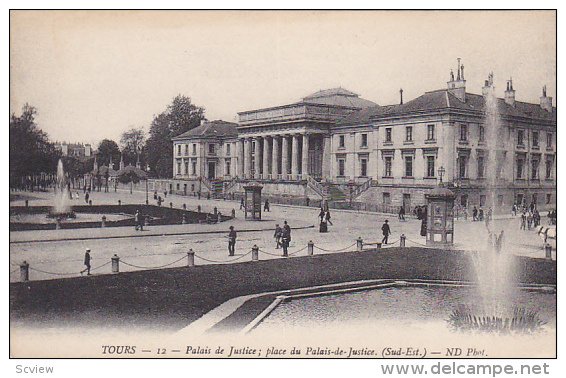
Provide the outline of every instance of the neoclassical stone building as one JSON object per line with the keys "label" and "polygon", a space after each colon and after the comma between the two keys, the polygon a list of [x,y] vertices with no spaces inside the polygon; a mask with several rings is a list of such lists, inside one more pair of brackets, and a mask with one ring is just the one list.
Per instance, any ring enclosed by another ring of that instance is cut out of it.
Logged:
{"label": "neoclassical stone building", "polygon": [[[392,211],[402,205],[408,209],[424,203],[424,192],[438,184],[441,173],[443,182],[456,192],[458,204],[465,206],[485,206],[492,203],[504,208],[515,202],[536,203],[539,207],[556,206],[556,109],[544,90],[538,104],[516,101],[512,80],[508,80],[504,98],[495,99],[492,113],[487,108],[488,95],[493,89],[492,77],[486,80],[482,95],[467,92],[463,66],[458,65],[456,76],[452,72],[445,88],[427,92],[407,102],[403,102],[402,93],[398,104],[381,106],[343,88],[322,90],[291,104],[241,112],[237,124],[220,121],[206,122],[199,127],[173,139],[174,157],[174,178],[170,189],[185,193],[197,191],[212,191],[225,194],[243,192],[242,185],[249,180],[260,181],[264,186],[264,194],[268,196],[369,203],[379,210]],[[499,135],[492,135],[486,128],[487,119],[493,112],[496,116]],[[488,182],[498,187],[494,199],[486,189]],[[499,141],[492,146],[488,141],[493,139]]]}

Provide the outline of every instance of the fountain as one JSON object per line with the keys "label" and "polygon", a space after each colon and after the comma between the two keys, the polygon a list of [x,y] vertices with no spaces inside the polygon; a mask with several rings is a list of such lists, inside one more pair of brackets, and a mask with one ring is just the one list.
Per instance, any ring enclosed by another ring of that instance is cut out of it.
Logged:
{"label": "fountain", "polygon": [[59,159],[57,167],[57,171],[55,191],[54,205],[51,211],[47,215],[48,218],[55,218],[59,220],[73,218],[77,217],[74,212],[73,212],[69,203],[70,195],[69,185],[66,178],[64,170],[63,163],[61,159]]}
{"label": "fountain", "polygon": [[512,254],[504,246],[504,231],[493,222],[491,218],[498,193],[498,180],[502,175],[503,160],[505,159],[506,140],[501,125],[497,98],[494,92],[493,74],[491,72],[484,88],[485,110],[485,116],[484,125],[487,154],[487,178],[485,186],[486,198],[489,210],[485,219],[485,228],[484,235],[477,235],[486,240],[484,248],[477,251],[472,256],[474,269],[477,279],[480,303],[474,303],[473,307],[466,305],[459,304],[450,316],[449,323],[457,329],[493,332],[531,332],[541,327],[545,323],[540,320],[536,311],[516,306],[514,300],[519,292],[517,273]]}

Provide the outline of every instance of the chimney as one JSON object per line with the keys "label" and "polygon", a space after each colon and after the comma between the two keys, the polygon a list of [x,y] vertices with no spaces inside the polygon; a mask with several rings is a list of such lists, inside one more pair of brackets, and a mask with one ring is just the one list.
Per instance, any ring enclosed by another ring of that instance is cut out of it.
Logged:
{"label": "chimney", "polygon": [[458,58],[457,75],[456,79],[454,79],[454,74],[451,69],[450,76],[450,81],[447,82],[448,87],[448,91],[461,101],[464,102],[466,101],[466,93],[465,84],[466,82],[464,78],[464,66],[460,64],[460,58]]}
{"label": "chimney", "polygon": [[507,81],[507,87],[505,93],[505,103],[509,105],[514,107],[515,105],[515,91],[513,88],[512,82],[512,78],[509,78],[511,79]]}
{"label": "chimney", "polygon": [[403,89],[401,88],[399,92],[400,92],[400,103],[402,106],[403,102]]}
{"label": "chimney", "polygon": [[546,92],[546,85],[544,85],[543,88],[543,94],[540,98],[540,104],[541,108],[549,112],[552,112],[552,97],[547,97]]}
{"label": "chimney", "polygon": [[484,86],[482,89],[482,94],[484,97],[488,95],[494,89],[493,82],[493,72],[489,72],[491,73],[488,76],[488,80],[485,80],[484,85]]}

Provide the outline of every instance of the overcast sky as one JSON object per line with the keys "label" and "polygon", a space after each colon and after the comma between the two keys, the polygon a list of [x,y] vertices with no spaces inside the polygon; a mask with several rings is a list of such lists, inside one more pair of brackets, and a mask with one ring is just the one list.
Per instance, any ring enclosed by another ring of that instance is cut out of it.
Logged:
{"label": "overcast sky", "polygon": [[456,58],[460,57],[464,65],[468,92],[479,93],[490,70],[494,72],[498,95],[502,96],[507,78],[512,77],[517,100],[539,103],[542,85],[546,84],[549,96],[555,97],[556,58],[555,13],[550,12],[231,12],[127,11],[123,12],[63,11],[29,12],[11,12],[11,112],[19,113],[22,105],[27,102],[39,109],[38,124],[54,140],[96,143],[106,137],[117,141],[123,131],[132,127],[143,127],[148,131],[153,116],[163,111],[176,94],[190,96],[194,103],[205,108],[207,119],[236,120],[236,112],[292,103],[317,90],[341,86],[381,105],[398,103],[400,87],[407,101],[427,91],[446,87],[450,69],[456,69]]}

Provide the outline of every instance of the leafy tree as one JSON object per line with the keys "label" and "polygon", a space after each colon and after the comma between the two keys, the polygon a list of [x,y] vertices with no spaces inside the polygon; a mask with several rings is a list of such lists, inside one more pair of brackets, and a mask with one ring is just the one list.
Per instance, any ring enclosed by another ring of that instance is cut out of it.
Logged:
{"label": "leafy tree", "polygon": [[190,98],[182,95],[177,95],[165,111],[153,118],[149,133],[150,135],[146,143],[145,156],[153,174],[162,178],[170,178],[173,174],[173,148],[171,138],[179,135],[200,125],[200,121],[204,119],[204,108],[196,106],[192,103]]}
{"label": "leafy tree", "polygon": [[119,163],[120,159],[120,150],[117,143],[115,141],[107,139],[103,139],[99,144],[98,149],[97,162],[99,166],[104,165],[108,166],[110,161],[110,157],[112,157],[113,164]]}
{"label": "leafy tree", "polygon": [[10,118],[9,137],[9,150],[10,154],[9,169],[10,181],[11,185],[20,185],[23,178],[44,173],[55,173],[58,159],[60,158],[61,154],[49,140],[47,134],[38,127],[35,122],[35,118],[37,114],[36,108],[26,103],[22,109],[20,117],[13,113]]}
{"label": "leafy tree", "polygon": [[121,137],[120,142],[124,156],[125,165],[126,164],[136,165],[139,154],[140,162],[143,166],[145,162],[144,150],[146,137],[145,132],[142,128],[132,128],[122,133]]}

